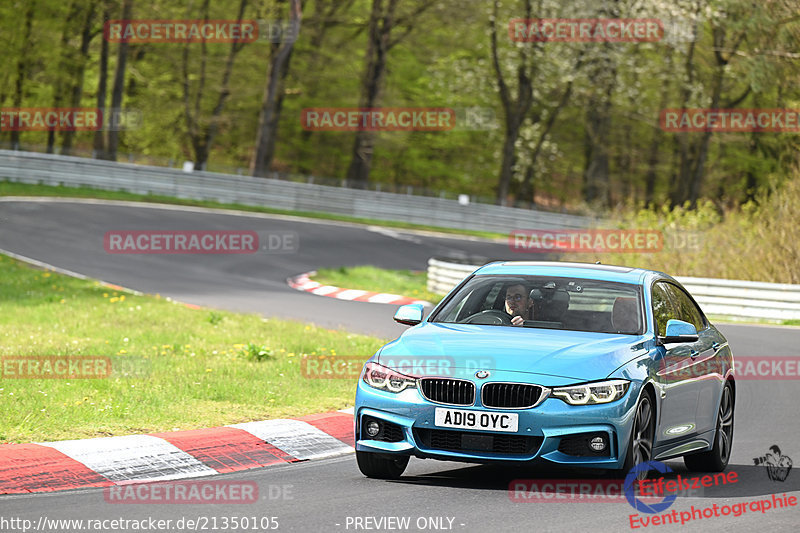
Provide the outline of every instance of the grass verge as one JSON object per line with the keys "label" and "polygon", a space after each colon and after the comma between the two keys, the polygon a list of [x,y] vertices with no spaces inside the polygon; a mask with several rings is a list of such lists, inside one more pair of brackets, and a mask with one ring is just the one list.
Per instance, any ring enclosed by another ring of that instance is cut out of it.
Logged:
{"label": "grass verge", "polygon": [[191,309],[154,295],[136,295],[110,289],[94,282],[35,269],[0,254],[0,356],[37,356],[70,355],[112,356],[113,362],[136,362],[141,370],[135,377],[114,374],[104,379],[12,379],[4,370],[0,382],[0,442],[30,442],[200,428],[271,418],[296,416],[339,409],[352,404],[355,391],[353,380],[304,378],[300,360],[305,355],[356,355],[367,359],[385,342],[381,339],[325,329],[301,323],[205,309]]}
{"label": "grass verge", "polygon": [[490,239],[507,238],[505,234],[448,228],[393,221],[354,217],[329,213],[298,211],[238,204],[175,198],[176,197],[147,194],[138,194],[121,191],[110,191],[86,187],[35,185],[12,182],[0,179],[0,196],[34,196],[88,198],[158,203],[235,210],[250,212],[297,216],[318,219],[338,221],[403,229],[427,231],[457,235],[463,235]]}
{"label": "grass verge", "polygon": [[313,276],[314,280],[327,285],[333,285],[341,288],[365,290],[370,291],[395,294],[428,301],[435,304],[442,300],[443,296],[427,291],[427,275],[425,271],[393,270],[382,269],[372,266],[359,266],[355,267],[326,268],[318,269],[317,274]]}

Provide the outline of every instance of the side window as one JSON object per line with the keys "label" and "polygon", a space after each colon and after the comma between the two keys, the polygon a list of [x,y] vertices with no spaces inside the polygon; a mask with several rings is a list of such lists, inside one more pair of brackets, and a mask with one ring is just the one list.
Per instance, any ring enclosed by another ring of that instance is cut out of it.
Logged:
{"label": "side window", "polygon": [[652,298],[653,314],[656,320],[656,328],[658,336],[666,336],[666,324],[669,319],[677,318],[675,310],[673,308],[671,298],[665,283],[659,282],[652,286]]}
{"label": "side window", "polygon": [[448,314],[443,317],[443,321],[454,322],[464,318],[464,316],[460,316],[461,312],[465,305],[467,301],[468,297],[462,299]]}
{"label": "side window", "polygon": [[[497,309],[498,307],[502,309],[502,304],[498,302],[498,297],[500,293],[504,286],[504,283],[496,283],[487,294],[482,306],[481,310]],[[505,298],[505,291],[503,291],[502,298]]]}
{"label": "side window", "polygon": [[705,328],[705,322],[702,313],[687,294],[677,286],[670,284],[666,284],[675,307],[678,319],[693,324],[696,328],[698,332]]}

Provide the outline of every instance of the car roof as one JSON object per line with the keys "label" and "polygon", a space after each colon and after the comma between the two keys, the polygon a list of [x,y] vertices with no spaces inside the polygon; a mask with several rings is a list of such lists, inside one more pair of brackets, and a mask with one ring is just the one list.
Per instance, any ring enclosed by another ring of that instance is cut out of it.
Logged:
{"label": "car roof", "polygon": [[476,271],[474,275],[529,275],[578,278],[611,281],[625,283],[642,284],[646,278],[651,279],[655,277],[670,277],[662,273],[643,269],[629,267],[591,263],[548,261],[498,261],[483,266]]}

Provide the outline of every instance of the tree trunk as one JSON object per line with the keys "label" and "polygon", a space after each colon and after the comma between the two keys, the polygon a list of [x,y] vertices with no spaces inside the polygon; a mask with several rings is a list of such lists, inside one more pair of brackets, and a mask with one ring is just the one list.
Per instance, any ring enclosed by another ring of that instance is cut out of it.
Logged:
{"label": "tree trunk", "polygon": [[[32,49],[32,44],[31,39],[33,15],[36,8],[36,0],[30,0],[28,3],[28,8],[25,15],[25,31],[21,49],[17,63],[17,76],[13,101],[15,107],[20,108],[22,104],[24,93],[24,82],[27,75],[28,51]],[[12,150],[19,150],[20,146],[20,131],[11,130],[11,144]]]}
{"label": "tree trunk", "polygon": [[515,145],[518,138],[522,121],[518,118],[507,118],[506,130],[503,144],[501,165],[497,193],[497,205],[505,205],[508,197],[510,184],[513,173],[513,168],[516,162],[516,156]]}
{"label": "tree trunk", "polygon": [[[596,203],[606,208],[611,202],[611,189],[609,169],[610,158],[609,149],[611,133],[612,97],[616,83],[616,72],[617,66],[614,54],[617,47],[606,42],[596,46],[592,53],[597,55],[589,61],[588,77],[592,86],[586,111],[586,140],[584,177],[584,199],[589,203]],[[605,3],[598,9],[598,17],[619,17],[618,0],[613,0],[609,6]]]}
{"label": "tree trunk", "polygon": [[[93,0],[87,7],[84,21],[81,33],[81,38],[80,53],[73,77],[73,81],[71,91],[70,106],[74,108],[80,107],[80,104],[83,92],[84,77],[86,64],[88,59],[89,47],[94,34],[92,30],[92,25],[95,12],[95,4]],[[70,154],[75,133],[74,131],[68,130],[63,133],[61,154],[65,155]]]}
{"label": "tree trunk", "polygon": [[[673,173],[673,178],[670,184],[670,200],[673,205],[682,205],[688,198],[688,177],[690,173],[691,149],[688,132],[680,132],[675,135],[675,155],[678,162],[678,167]],[[692,40],[689,45],[684,66],[686,79],[682,80],[681,97],[679,108],[684,109],[688,108],[691,96],[691,88],[694,84],[695,76],[695,71],[693,59],[696,48],[696,41]],[[698,24],[695,20],[692,31],[697,36]]]}
{"label": "tree trunk", "polygon": [[[74,31],[73,25],[74,21],[79,15],[80,9],[77,1],[73,0],[69,6],[66,18],[63,25],[59,48],[59,61],[56,73],[56,79],[54,88],[53,109],[60,109],[63,103],[65,90],[65,86],[72,73],[73,51],[69,41]],[[46,153],[53,153],[55,144],[56,129],[48,129]]]}
{"label": "tree trunk", "polygon": [[[397,0],[389,0],[386,10],[383,9],[383,0],[373,0],[368,29],[368,45],[365,70],[362,80],[362,89],[360,101],[360,108],[373,108],[377,106],[380,100],[384,82],[387,57],[390,45],[391,33],[394,27]],[[354,186],[360,188],[365,188],[369,180],[376,133],[371,131],[358,130],[355,136],[350,164],[345,178]]]}
{"label": "tree trunk", "polygon": [[[566,105],[571,95],[574,82],[570,81],[565,89],[559,102],[555,108],[551,110],[545,125],[530,158],[530,164],[526,171],[520,191],[520,197],[526,201],[535,202],[535,187],[534,183],[535,171],[535,167],[543,145],[561,111]],[[580,69],[580,63],[575,67]]]}
{"label": "tree trunk", "polygon": [[[102,114],[104,123],[108,120],[106,116],[106,103],[109,43],[104,37],[101,41],[101,47],[99,65],[99,73],[97,97],[97,107]],[[100,159],[106,159],[105,134],[102,126],[101,128],[95,131],[93,145],[94,157]],[[103,13],[102,17],[103,29],[109,21],[111,16],[111,0],[103,0]]]}
{"label": "tree trunk", "polygon": [[[219,121],[227,99],[230,94],[229,84],[236,55],[244,47],[245,43],[232,42],[226,62],[220,91],[208,125],[204,130],[203,137],[198,142],[194,143],[196,148],[195,168],[199,170],[205,170],[207,166],[207,161],[214,141],[219,128]],[[237,20],[242,20],[247,4],[247,0],[241,0],[239,8]]]}
{"label": "tree trunk", "polygon": [[[713,132],[710,130],[702,133],[700,140],[696,149],[697,156],[690,177],[688,196],[690,202],[694,206],[698,200],[704,179],[704,171],[705,163],[707,159],[711,136]],[[719,109],[722,88],[722,84],[724,79],[724,65],[718,65],[715,72],[714,86],[712,90],[711,109]]]}
{"label": "tree trunk", "polygon": [[[271,165],[274,154],[283,99],[285,91],[284,86],[284,81],[289,71],[290,62],[295,42],[287,41],[280,44],[271,62],[260,113],[255,152],[250,165],[250,172],[252,176],[265,177]],[[300,0],[290,0],[290,24],[299,32],[302,15],[302,9]]]}
{"label": "tree trunk", "polygon": [[[660,159],[660,154],[664,136],[664,132],[661,127],[661,123],[656,123],[648,152],[647,163],[647,170],[645,176],[645,205],[649,206],[653,204],[655,193],[655,187],[658,175],[657,169]],[[668,103],[670,84],[666,81],[662,81],[661,85],[658,109],[661,110],[665,109]],[[665,73],[672,73],[672,53],[668,51],[665,59],[666,63]]]}
{"label": "tree trunk", "polygon": [[[315,0],[314,5],[314,11],[310,18],[306,20],[306,35],[310,36],[308,40],[310,44],[311,54],[308,66],[309,72],[316,72],[322,58],[321,52],[328,30],[340,23],[335,18],[337,14],[347,12],[356,0]],[[316,78],[311,78],[304,89],[304,96],[310,100],[314,100],[320,81]],[[310,130],[303,130],[300,134],[303,143],[309,143],[315,132]],[[302,172],[304,161],[298,161]]]}
{"label": "tree trunk", "polygon": [[[497,41],[497,23],[499,0],[494,0],[493,14],[490,20],[490,33],[492,60],[504,113],[506,125],[502,153],[502,157],[498,184],[496,192],[496,203],[501,206],[506,204],[513,175],[513,169],[516,162],[516,142],[519,137],[521,127],[533,104],[533,90],[532,79],[536,72],[536,61],[529,61],[525,47],[521,48],[519,61],[517,65],[517,89],[515,98],[512,98],[500,65]],[[530,1],[526,0],[526,18],[530,18],[532,8]]]}
{"label": "tree trunk", "polygon": [[[129,43],[125,41],[119,43],[117,62],[114,78],[114,82],[112,90],[111,113],[121,108],[124,92],[126,62],[128,53]],[[116,161],[119,138],[119,133],[115,127],[108,131],[108,148],[107,157],[109,160]],[[122,20],[129,20],[131,16],[133,0],[124,0],[122,15]]]}
{"label": "tree trunk", "polygon": [[[704,131],[697,141],[691,142],[686,132],[677,135],[680,159],[678,179],[672,192],[672,198],[673,204],[681,204],[688,201],[694,206],[698,200],[704,179],[705,164],[713,131]],[[714,55],[716,61],[712,76],[711,96],[709,106],[712,110],[719,108],[722,97],[722,89],[725,76],[725,68],[730,60],[722,55],[722,51],[725,47],[725,27],[713,27]],[[693,82],[693,67],[691,63],[692,53],[687,56],[687,72],[689,76],[689,85]],[[725,107],[733,107],[747,95],[749,91],[745,91],[741,97]],[[730,47],[729,57],[734,56],[738,43]],[[684,92],[683,107],[686,107],[688,100],[688,88]]]}

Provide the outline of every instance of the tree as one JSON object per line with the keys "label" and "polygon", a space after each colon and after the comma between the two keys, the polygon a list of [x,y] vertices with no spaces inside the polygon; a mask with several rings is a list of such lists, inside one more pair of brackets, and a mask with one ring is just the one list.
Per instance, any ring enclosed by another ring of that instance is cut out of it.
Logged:
{"label": "tree", "polygon": [[[284,82],[289,71],[291,57],[295,42],[295,38],[285,38],[273,46],[259,118],[259,122],[255,147],[255,152],[251,161],[250,172],[252,176],[265,177],[270,167],[274,155],[280,116],[284,94]],[[302,16],[302,9],[300,0],[289,0],[289,27],[295,36],[299,33]]]}
{"label": "tree", "polygon": [[[96,96],[97,108],[101,110],[105,116],[108,68],[109,44],[107,38],[102,38],[99,63],[97,98]],[[93,147],[94,157],[102,159],[106,157],[105,131],[101,128],[94,132]],[[103,7],[102,20],[103,28],[105,28],[111,17],[111,0],[103,0]]]}
{"label": "tree", "polygon": [[[398,11],[400,0],[372,0],[372,7],[368,27],[368,41],[359,104],[360,108],[374,108],[380,104],[384,85],[389,52],[406,37],[410,34],[418,17],[434,4],[424,0],[422,0],[413,5],[408,13],[401,15]],[[347,173],[347,181],[358,187],[366,187],[369,180],[376,134],[375,132],[361,130],[356,132],[352,151],[351,160]],[[393,32],[400,32],[393,37]]]}
{"label": "tree", "polygon": [[[125,76],[127,56],[128,56],[129,43],[123,39],[119,44],[117,58],[117,63],[114,78],[114,82],[112,90],[111,107],[111,112],[121,109],[125,85]],[[108,132],[106,158],[110,160],[116,160],[119,138],[119,131],[115,128],[110,128]],[[122,12],[122,20],[130,20],[133,6],[133,0],[124,0]],[[110,111],[106,109],[106,114]]]}
{"label": "tree", "polygon": [[[34,11],[36,10],[36,0],[30,0],[27,4],[27,8],[24,19],[24,36],[21,45],[16,68],[16,76],[15,91],[13,97],[13,103],[14,107],[21,107],[23,102],[25,81],[27,76],[28,59],[32,45],[32,28]],[[20,132],[16,129],[11,130],[11,143],[13,151],[20,149]]]}
{"label": "tree", "polygon": [[[225,64],[219,91],[216,98],[216,103],[210,116],[206,121],[202,117],[201,103],[203,98],[206,81],[207,46],[204,40],[201,44],[201,65],[199,78],[194,97],[194,105],[191,104],[189,65],[189,49],[194,44],[186,42],[183,51],[182,62],[184,111],[189,139],[194,151],[194,168],[198,170],[204,170],[207,164],[210,151],[218,131],[226,101],[230,95],[230,80],[235,58],[247,42],[232,40]],[[240,0],[237,18],[237,22],[243,19],[248,0]],[[202,8],[204,20],[209,20],[209,0],[204,0]]]}
{"label": "tree", "polygon": [[[92,40],[99,32],[93,28],[96,5],[94,0],[91,0],[88,5],[84,6],[83,21],[80,27],[80,35],[81,39],[78,56],[74,57],[70,65],[70,81],[71,85],[70,94],[70,107],[75,108],[79,107],[82,99],[86,65],[88,60],[90,44]],[[62,154],[68,155],[71,152],[73,140],[76,133],[72,130],[67,130],[63,133],[62,140]]]}

